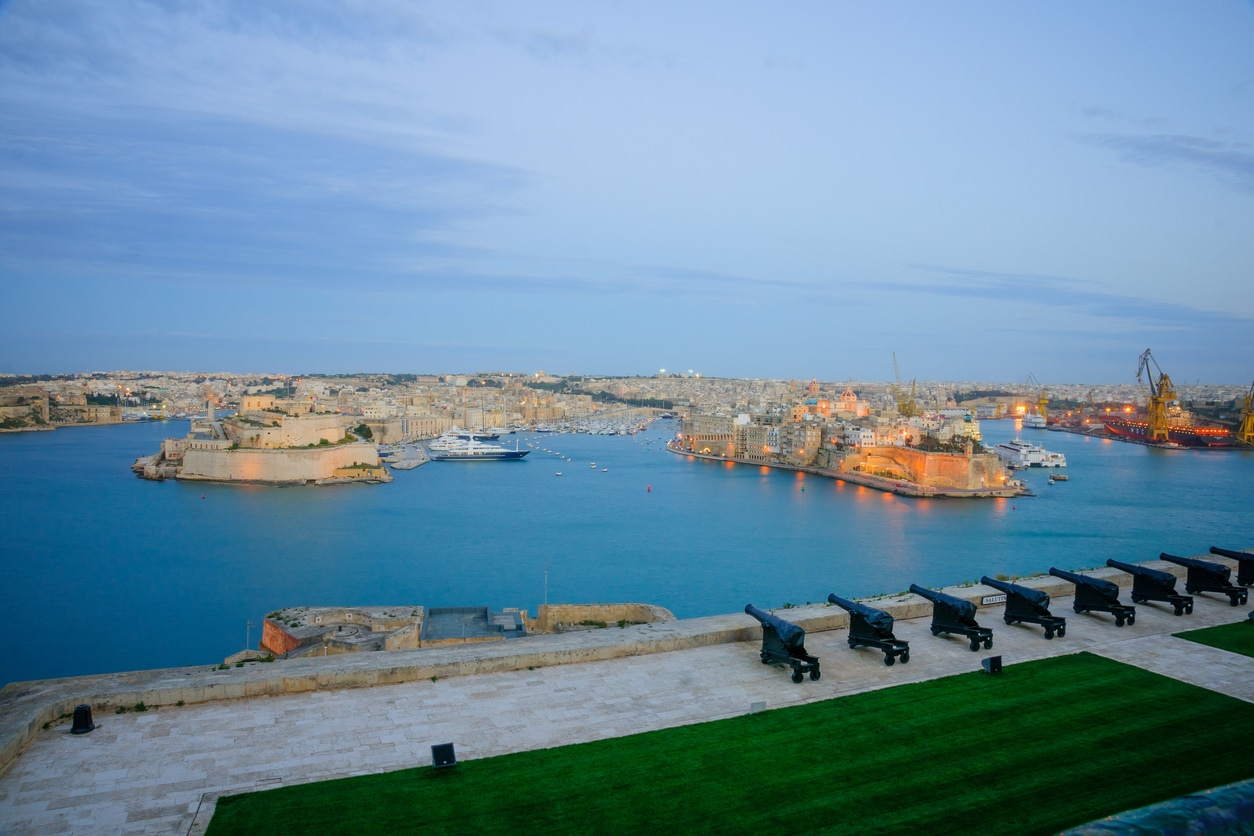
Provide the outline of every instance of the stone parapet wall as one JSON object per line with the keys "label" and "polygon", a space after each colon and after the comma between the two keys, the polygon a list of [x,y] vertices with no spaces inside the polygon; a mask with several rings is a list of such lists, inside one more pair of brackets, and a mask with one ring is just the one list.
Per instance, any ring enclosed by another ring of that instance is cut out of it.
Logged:
{"label": "stone parapet wall", "polygon": [[194,480],[233,481],[284,484],[302,483],[332,478],[336,469],[359,464],[376,465],[380,464],[376,446],[370,443],[353,443],[304,449],[259,449],[213,450],[190,449],[185,452],[179,478]]}
{"label": "stone parapet wall", "polygon": [[577,626],[584,622],[602,622],[608,624],[615,624],[622,621],[632,624],[645,624],[674,621],[675,617],[669,610],[655,605],[632,603],[619,603],[614,604],[540,605],[533,628],[543,633],[558,632],[564,627]]}

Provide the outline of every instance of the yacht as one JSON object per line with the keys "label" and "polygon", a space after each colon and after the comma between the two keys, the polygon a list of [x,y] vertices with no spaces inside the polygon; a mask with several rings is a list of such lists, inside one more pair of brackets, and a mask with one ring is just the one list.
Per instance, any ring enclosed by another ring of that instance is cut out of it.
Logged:
{"label": "yacht", "polygon": [[430,459],[437,462],[450,461],[483,461],[520,460],[531,451],[517,449],[511,450],[498,445],[489,444],[472,439],[460,439],[445,446],[436,447],[432,445]]}
{"label": "yacht", "polygon": [[1026,414],[1022,418],[1022,427],[1025,429],[1043,429],[1047,428],[1047,421],[1045,417],[1037,413]]}

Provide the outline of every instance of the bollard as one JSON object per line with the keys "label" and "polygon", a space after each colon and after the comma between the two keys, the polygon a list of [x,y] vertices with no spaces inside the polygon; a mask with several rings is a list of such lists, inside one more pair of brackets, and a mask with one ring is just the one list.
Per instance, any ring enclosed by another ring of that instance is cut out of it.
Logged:
{"label": "bollard", "polygon": [[74,708],[72,724],[71,734],[86,734],[92,731],[96,727],[93,721],[90,706],[86,704],[80,704]]}

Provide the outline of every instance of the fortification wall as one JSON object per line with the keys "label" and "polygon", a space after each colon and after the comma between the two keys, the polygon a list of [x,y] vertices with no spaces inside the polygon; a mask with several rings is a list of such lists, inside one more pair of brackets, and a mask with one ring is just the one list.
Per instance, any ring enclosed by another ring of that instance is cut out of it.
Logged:
{"label": "fortification wall", "polygon": [[316,448],[272,450],[259,449],[215,450],[190,449],[185,452],[179,478],[197,480],[234,481],[273,483],[300,483],[332,478],[336,469],[360,463],[378,466],[379,462],[376,445],[364,442]]}
{"label": "fortification wall", "polygon": [[540,605],[534,627],[541,632],[559,632],[564,627],[577,626],[584,622],[601,622],[612,625],[622,621],[632,624],[645,624],[674,621],[675,617],[669,610],[654,605],[633,603],[619,603],[615,604]]}

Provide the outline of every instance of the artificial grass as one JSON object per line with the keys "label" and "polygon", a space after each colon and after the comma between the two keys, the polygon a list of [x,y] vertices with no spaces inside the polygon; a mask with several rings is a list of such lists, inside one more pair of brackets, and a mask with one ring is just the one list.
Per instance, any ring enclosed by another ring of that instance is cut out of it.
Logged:
{"label": "artificial grass", "polygon": [[1254,723],[1254,705],[1096,656],[1080,654],[1008,666],[999,677],[976,672],[801,706],[603,741],[464,762],[442,771],[424,768],[289,787],[220,798],[207,836],[242,834],[482,833],[774,833],[778,832],[1042,834],[1193,791],[1254,777],[1254,761],[1233,731]]}
{"label": "artificial grass", "polygon": [[1173,634],[1179,638],[1244,655],[1254,657],[1254,623],[1247,620],[1233,623]]}

